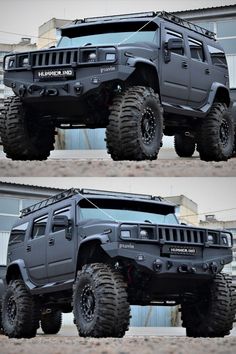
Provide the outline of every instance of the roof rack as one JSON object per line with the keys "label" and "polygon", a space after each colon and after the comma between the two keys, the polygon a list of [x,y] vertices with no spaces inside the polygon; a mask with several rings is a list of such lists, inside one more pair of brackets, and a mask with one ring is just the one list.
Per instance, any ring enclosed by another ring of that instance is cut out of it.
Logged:
{"label": "roof rack", "polygon": [[100,21],[110,21],[114,19],[120,20],[121,19],[140,18],[150,17],[154,17],[157,15],[156,12],[152,11],[148,12],[137,13],[125,14],[117,15],[103,16],[95,17],[85,18],[82,20],[80,19],[73,21],[75,24],[84,22],[85,23],[95,22]]}
{"label": "roof rack", "polygon": [[114,196],[114,197],[121,196],[127,198],[137,198],[145,200],[151,200],[160,201],[164,200],[161,197],[141,194],[130,193],[116,192],[99,190],[87,189],[79,189],[71,188],[46,199],[39,202],[23,209],[20,212],[20,216],[21,218],[36,211],[58,202],[73,196],[77,194],[83,195],[87,195]]}
{"label": "roof rack", "polygon": [[164,19],[177,24],[184,27],[189,29],[193,31],[203,35],[212,39],[215,39],[215,33],[198,25],[193,23],[189,21],[179,17],[174,14],[166,12],[167,11],[162,11],[158,16]]}
{"label": "roof rack", "polygon": [[74,195],[79,193],[79,190],[77,190],[73,188],[67,190],[62,192],[55,195],[30,206],[25,208],[20,211],[20,217],[22,217],[34,212],[37,210],[41,209],[48,206],[49,205],[53,204],[70,197]]}

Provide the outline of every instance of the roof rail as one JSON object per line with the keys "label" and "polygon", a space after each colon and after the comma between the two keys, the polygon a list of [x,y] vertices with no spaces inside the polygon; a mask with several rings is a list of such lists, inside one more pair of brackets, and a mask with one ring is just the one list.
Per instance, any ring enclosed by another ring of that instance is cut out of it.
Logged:
{"label": "roof rail", "polygon": [[90,22],[103,21],[108,21],[114,19],[124,19],[137,18],[154,17],[158,14],[157,13],[153,11],[149,11],[151,12],[134,13],[128,14],[114,15],[97,17],[85,18],[84,21],[86,23]]}
{"label": "roof rail", "polygon": [[164,19],[177,24],[207,37],[212,38],[210,39],[215,39],[215,33],[198,25],[191,22],[185,19],[179,17],[174,14],[166,12],[167,11],[162,11],[158,16]]}
{"label": "roof rail", "polygon": [[77,194],[84,195],[90,195],[111,196],[115,196],[113,197],[121,196],[127,198],[137,198],[145,200],[148,200],[163,201],[164,199],[158,196],[154,196],[141,194],[129,193],[118,192],[108,191],[99,190],[87,189],[79,189],[71,188],[46,199],[39,202],[23,209],[20,212],[20,216],[21,218],[36,211],[63,200],[73,196]]}
{"label": "roof rail", "polygon": [[62,192],[55,195],[30,206],[25,208],[20,211],[20,217],[22,217],[41,209],[65,199],[70,197],[74,195],[79,193],[80,191],[73,188],[67,190]]}

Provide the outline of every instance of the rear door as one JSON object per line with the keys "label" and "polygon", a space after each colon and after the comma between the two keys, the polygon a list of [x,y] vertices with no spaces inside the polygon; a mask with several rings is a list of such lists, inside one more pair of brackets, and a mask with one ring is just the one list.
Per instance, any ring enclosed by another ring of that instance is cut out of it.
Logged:
{"label": "rear door", "polygon": [[209,92],[211,88],[212,80],[212,75],[213,75],[208,59],[206,51],[206,47],[204,46],[203,42],[195,38],[188,36],[188,43],[190,59],[190,86],[189,105],[194,108],[199,108],[205,104],[208,99]]}
{"label": "rear door", "polygon": [[[47,242],[47,257],[48,277],[50,282],[55,281],[66,281],[72,279],[74,275],[76,265],[75,262],[75,238],[73,234],[73,228],[72,224],[74,219],[71,205],[67,205],[59,209],[54,209],[52,216],[59,215],[64,215],[68,217],[71,221],[71,225],[68,230],[63,226],[50,226]],[[69,233],[71,235],[71,239],[67,238]]]}
{"label": "rear door", "polygon": [[189,67],[189,59],[187,55],[186,48],[182,49],[172,49],[170,53],[170,61],[165,63],[165,50],[167,43],[170,38],[179,38],[184,39],[180,27],[176,31],[176,26],[172,26],[170,23],[163,25],[162,30],[162,40],[163,54],[161,55],[162,65],[160,72],[161,76],[161,89],[162,99],[163,103],[177,104],[182,105],[186,105],[188,99],[189,93],[190,72]]}
{"label": "rear door", "polygon": [[41,216],[34,219],[31,227],[31,231],[28,239],[25,245],[25,257],[24,257],[27,269],[31,280],[36,284],[43,284],[47,283],[47,278],[46,255],[46,241],[47,237],[46,235],[48,224],[48,215],[46,214]]}

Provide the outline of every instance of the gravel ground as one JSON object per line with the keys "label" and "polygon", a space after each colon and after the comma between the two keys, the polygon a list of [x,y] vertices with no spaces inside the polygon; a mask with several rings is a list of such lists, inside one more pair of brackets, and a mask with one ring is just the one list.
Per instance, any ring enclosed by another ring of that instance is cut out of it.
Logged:
{"label": "gravel ground", "polygon": [[51,159],[43,162],[35,161],[12,161],[8,159],[0,159],[0,176],[5,177],[9,176],[13,177],[22,176],[35,177],[76,176],[97,177],[101,176],[108,177],[152,177],[156,176],[161,177],[217,177],[229,177],[236,176],[236,158],[233,158],[226,162],[205,162],[201,161],[197,158],[191,159],[161,160],[151,161],[133,162],[123,161],[115,162],[111,160],[101,159],[80,160],[78,159]]}
{"label": "gravel ground", "polygon": [[197,339],[182,337],[151,337],[139,336],[125,337],[121,339],[105,338],[99,339],[72,337],[64,337],[56,336],[52,337],[46,336],[38,336],[33,339],[10,339],[0,335],[0,341],[1,345],[0,350],[0,354],[73,354],[77,353],[82,354],[125,354],[132,353],[152,354],[156,353],[171,354],[196,354],[203,353],[232,354],[236,352],[236,337],[216,338],[205,338]]}

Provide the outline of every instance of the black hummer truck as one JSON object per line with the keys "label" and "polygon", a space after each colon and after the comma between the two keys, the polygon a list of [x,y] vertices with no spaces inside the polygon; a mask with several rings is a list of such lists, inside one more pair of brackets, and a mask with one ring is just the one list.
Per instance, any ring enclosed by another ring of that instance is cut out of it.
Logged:
{"label": "black hummer truck", "polygon": [[163,134],[175,136],[175,145],[177,153],[184,157],[191,156],[196,147],[203,161],[222,161],[231,157],[234,143],[234,132],[232,118],[229,112],[230,98],[228,85],[229,79],[226,58],[223,50],[212,32],[166,12],[151,12],[147,13],[124,15],[77,20],[61,30],[61,38],[55,48],[44,49],[30,52],[9,54],[4,59],[4,84],[12,88],[16,96],[6,99],[4,112],[0,120],[0,132],[5,153],[12,160],[42,160],[47,158],[54,147],[55,128],[106,128],[106,142],[108,151],[114,160],[151,160],[156,159],[162,143]]}
{"label": "black hummer truck", "polygon": [[230,333],[236,310],[235,294],[230,275],[222,273],[223,266],[232,261],[232,236],[231,232],[205,229],[179,224],[175,215],[175,206],[159,197],[89,190],[79,190],[71,189],[23,210],[18,220],[12,228],[8,249],[8,262],[6,272],[6,287],[2,302],[2,323],[5,335],[16,338],[35,336],[43,316],[50,313],[53,320],[55,313],[74,311],[74,321],[81,337],[122,337],[128,328],[130,317],[130,305],[181,305],[182,320],[188,336],[197,337],[221,337]]}

